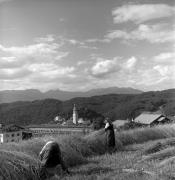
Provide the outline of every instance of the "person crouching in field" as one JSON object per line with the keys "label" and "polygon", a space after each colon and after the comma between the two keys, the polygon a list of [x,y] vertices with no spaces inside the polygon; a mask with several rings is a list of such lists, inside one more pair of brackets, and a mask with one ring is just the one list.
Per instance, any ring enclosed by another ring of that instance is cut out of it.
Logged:
{"label": "person crouching in field", "polygon": [[106,141],[107,149],[110,154],[114,152],[115,148],[115,135],[113,125],[110,119],[108,118],[106,118],[104,122],[105,122],[106,126],[105,124],[106,139]]}
{"label": "person crouching in field", "polygon": [[39,154],[39,159],[40,157],[41,163],[40,178],[43,180],[47,179],[52,178],[55,176],[56,176],[57,166],[60,165],[65,172],[69,174],[69,172],[63,161],[60,149],[58,143],[54,141],[50,141],[46,143],[42,149]]}

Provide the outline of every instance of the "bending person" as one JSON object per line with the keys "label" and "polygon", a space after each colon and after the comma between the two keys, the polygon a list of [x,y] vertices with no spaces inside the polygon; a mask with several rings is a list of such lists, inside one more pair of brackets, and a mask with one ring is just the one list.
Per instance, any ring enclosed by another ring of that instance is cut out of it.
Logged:
{"label": "bending person", "polygon": [[42,149],[39,154],[39,157],[41,161],[41,169],[40,176],[42,180],[45,179],[50,178],[56,175],[57,167],[59,165],[61,165],[62,169],[66,172],[69,173],[69,172],[63,161],[60,149],[58,143],[54,141],[50,141],[46,143]]}

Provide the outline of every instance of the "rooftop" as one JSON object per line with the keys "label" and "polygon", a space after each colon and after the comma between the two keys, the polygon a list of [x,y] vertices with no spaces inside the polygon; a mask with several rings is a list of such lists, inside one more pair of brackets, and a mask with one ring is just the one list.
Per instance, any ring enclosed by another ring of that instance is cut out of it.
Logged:
{"label": "rooftop", "polygon": [[161,114],[154,114],[146,113],[142,113],[142,114],[135,118],[134,122],[148,125],[150,124],[154,121],[162,116]]}
{"label": "rooftop", "polygon": [[9,125],[2,125],[0,128],[0,132],[13,132],[23,130],[25,130],[25,128],[17,125],[11,124]]}

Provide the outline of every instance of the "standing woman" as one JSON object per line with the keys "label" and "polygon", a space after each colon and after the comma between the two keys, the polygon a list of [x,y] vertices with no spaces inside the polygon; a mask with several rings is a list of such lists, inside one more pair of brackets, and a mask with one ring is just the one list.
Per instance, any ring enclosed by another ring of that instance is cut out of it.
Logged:
{"label": "standing woman", "polygon": [[113,153],[115,149],[115,135],[113,125],[110,119],[108,118],[105,119],[105,125],[106,123],[105,127],[106,137],[106,143],[108,151],[111,155],[112,151]]}

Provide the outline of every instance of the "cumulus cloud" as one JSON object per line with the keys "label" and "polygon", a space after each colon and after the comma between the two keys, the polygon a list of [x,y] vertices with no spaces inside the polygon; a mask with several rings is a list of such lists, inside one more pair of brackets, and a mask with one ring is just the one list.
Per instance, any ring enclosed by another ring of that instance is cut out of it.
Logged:
{"label": "cumulus cloud", "polygon": [[[0,46],[0,53],[7,56],[12,57],[16,60],[14,61],[20,61],[20,63],[24,64],[29,63],[40,62],[38,63],[52,61],[58,60],[65,57],[70,53],[66,52],[62,52],[58,50],[60,47],[60,45],[56,43],[46,44],[48,43],[38,43],[36,44],[26,46],[18,47],[19,46],[13,47],[5,47],[1,45]],[[9,58],[7,57],[5,58],[7,59]],[[4,58],[6,57],[2,57]],[[9,60],[8,62],[10,62]]]}
{"label": "cumulus cloud", "polygon": [[66,42],[67,40],[70,44],[75,45],[79,44],[83,44],[83,43],[77,40],[73,39],[67,39]]}
{"label": "cumulus cloud", "polygon": [[175,78],[174,73],[174,66],[171,62],[174,58],[173,52],[164,52],[152,57],[142,59],[141,57],[131,56],[129,58],[121,57],[106,58],[101,54],[92,54],[89,61],[79,59],[75,64],[69,62],[69,59],[64,60],[69,54],[69,52],[65,52],[60,44],[54,41],[42,42],[41,41],[31,45],[25,46],[6,47],[0,44],[0,79],[1,89],[4,87],[13,89],[36,88],[44,90],[59,88],[70,90],[74,89],[75,90],[85,90],[96,87],[113,86],[122,86],[124,87],[129,86],[137,88],[144,87],[151,87],[156,84],[160,87],[168,82],[172,82]]}
{"label": "cumulus cloud", "polygon": [[84,41],[76,40],[78,39],[69,38],[62,36],[56,36],[52,34],[48,34],[48,35],[45,36],[47,37],[40,37],[35,39],[35,42],[38,43],[45,43],[50,44],[56,41],[59,42],[59,47],[61,47],[65,45],[79,46],[82,47],[80,46],[85,46],[85,42]]}
{"label": "cumulus cloud", "polygon": [[94,76],[105,77],[103,76],[108,75],[118,70],[119,68],[119,66],[117,64],[117,58],[115,58],[111,60],[106,60],[99,58],[97,62],[92,68],[91,71],[92,69],[92,73]]}
{"label": "cumulus cloud", "polygon": [[16,57],[11,56],[9,57],[0,57],[0,69],[5,68],[16,68],[21,66],[21,64],[17,59]]}
{"label": "cumulus cloud", "polygon": [[125,64],[124,62],[124,68],[129,69],[130,69],[134,68],[135,64],[136,64],[137,60],[135,57],[133,57],[129,58],[126,62]]}
{"label": "cumulus cloud", "polygon": [[167,66],[157,65],[152,68],[156,70],[161,74],[159,75],[166,76],[169,72],[169,67]]}
{"label": "cumulus cloud", "polygon": [[[48,35],[45,37],[41,37],[35,39],[33,44],[28,45],[24,46],[14,46],[8,47],[0,44],[0,77],[1,90],[3,85],[5,86],[5,89],[14,88],[14,89],[36,88],[43,90],[47,90],[53,88],[66,88],[70,89],[77,84],[81,85],[86,82],[88,82],[89,77],[88,74],[89,63],[83,66],[81,63],[78,66],[75,62],[75,66],[69,60],[68,54],[71,52],[65,50],[72,47],[70,46],[76,46],[76,48],[97,49],[93,46],[86,46],[83,42],[73,39],[69,39],[61,36],[57,37],[52,35]],[[63,60],[66,59],[66,61]]]}
{"label": "cumulus cloud", "polygon": [[175,75],[174,71],[175,65],[170,64],[168,63],[164,64],[161,62],[156,62],[154,57],[153,57],[146,63],[140,63],[139,66],[136,67],[135,71],[132,71],[132,73],[130,73],[128,78],[133,81],[134,81],[134,84],[140,86],[144,86],[144,87],[149,89],[150,87],[153,88],[157,89],[162,88],[164,87],[165,90],[165,83],[167,86],[166,88],[172,88],[173,85],[175,81]]}
{"label": "cumulus cloud", "polygon": [[165,83],[168,88],[170,88],[173,86],[173,82],[175,82],[175,72],[174,74],[175,65],[173,65],[169,63],[163,64],[165,63],[155,61],[155,57],[159,56],[158,55],[156,56],[151,58],[141,57],[133,57],[135,56],[125,59],[127,58],[119,57],[115,57],[111,59],[97,58],[97,60],[94,64],[91,69],[92,82],[96,82],[94,83],[99,87],[103,87],[104,84],[108,86],[112,86],[133,87],[137,88],[144,87],[146,91],[147,90],[154,87],[155,89],[164,88],[165,88]]}
{"label": "cumulus cloud", "polygon": [[5,69],[0,69],[0,79],[2,80],[6,80],[10,79],[12,80],[20,78],[24,78],[28,76],[32,73],[29,69],[25,68],[21,69],[22,68],[12,68],[14,69],[7,68],[3,68]]}
{"label": "cumulus cloud", "polygon": [[174,62],[175,58],[175,52],[163,52],[165,53],[160,53],[160,54],[154,57],[154,61],[158,63],[169,64],[175,64],[175,60]]}
{"label": "cumulus cloud", "polygon": [[107,39],[100,39],[94,38],[96,39],[88,39],[84,41],[87,43],[109,43],[110,41],[110,40],[106,38]]}
{"label": "cumulus cloud", "polygon": [[[11,82],[15,82],[21,87],[26,88],[30,87],[31,88],[37,88],[39,83],[42,86],[38,89],[48,88],[48,85],[51,84],[57,86],[57,81],[54,80],[57,78],[63,78],[63,82],[65,78],[71,76],[74,70],[73,66],[64,65],[63,67],[59,62],[63,59],[69,55],[69,52],[61,51],[60,49],[61,45],[57,43],[53,43],[51,39],[46,41],[46,39],[42,39],[43,42],[38,42],[38,43],[26,46],[22,46],[6,47],[0,44],[0,81],[2,85],[5,84],[6,88],[11,87],[13,83]],[[48,82],[45,84],[43,83]]]}
{"label": "cumulus cloud", "polygon": [[102,78],[108,76],[112,74],[112,75],[114,74],[123,72],[127,74],[127,73],[131,73],[132,70],[134,70],[137,64],[137,60],[134,56],[128,59],[124,59],[120,57],[115,57],[111,59],[109,59],[97,58],[97,62],[93,65],[91,69],[92,75],[98,78]]}
{"label": "cumulus cloud", "polygon": [[0,51],[2,51],[2,52],[14,55],[18,57],[29,56],[37,57],[38,56],[47,56],[52,54],[53,55],[58,53],[57,49],[61,46],[60,45],[55,43],[50,44],[44,43],[37,43],[39,44],[35,44],[21,47],[5,47],[1,45],[0,46]]}
{"label": "cumulus cloud", "polygon": [[173,16],[175,11],[175,7],[164,4],[131,4],[127,5],[124,5],[120,7],[115,8],[112,12],[112,14],[114,18],[114,23],[121,23],[129,21],[132,21],[136,23],[140,23],[151,20],[156,19],[164,18],[165,17],[169,17]]}
{"label": "cumulus cloud", "polygon": [[145,40],[150,42],[151,43],[157,43],[174,42],[175,40],[175,33],[173,29],[174,28],[169,28],[164,24],[160,24],[150,25],[140,24],[137,29],[136,29],[132,31],[128,32],[124,30],[117,30],[111,31],[104,37],[111,40],[116,39],[134,40]]}
{"label": "cumulus cloud", "polygon": [[175,76],[174,70],[175,66],[171,66],[167,65],[166,66],[162,65],[158,64],[160,65],[153,65],[153,67],[152,68],[142,69],[139,73],[138,79],[137,80],[137,84],[140,85],[144,85],[144,86],[149,88],[150,87],[155,87],[157,89],[161,87],[164,87],[165,89],[165,83],[167,86],[166,88],[172,88],[173,84],[174,86],[175,78],[174,74]]}

